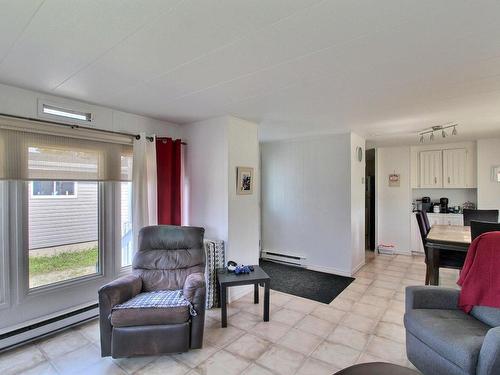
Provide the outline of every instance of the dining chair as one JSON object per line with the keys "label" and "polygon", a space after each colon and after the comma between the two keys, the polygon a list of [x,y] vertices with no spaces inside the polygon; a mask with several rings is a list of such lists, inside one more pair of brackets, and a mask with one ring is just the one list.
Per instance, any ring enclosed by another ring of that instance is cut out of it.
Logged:
{"label": "dining chair", "polygon": [[487,232],[498,231],[500,231],[500,223],[489,222],[472,220],[470,223],[471,229],[471,240],[473,240],[480,235]]}
{"label": "dining chair", "polygon": [[425,220],[424,218],[423,211],[416,211],[416,217],[417,223],[419,227],[420,235],[422,243],[424,250],[426,269],[425,281],[425,285],[429,285],[430,277],[430,269],[428,253],[428,249],[426,245],[426,240],[430,227],[428,230],[425,224]]}
{"label": "dining chair", "polygon": [[431,227],[429,219],[426,211],[420,211],[422,215],[427,233],[430,231]]}
{"label": "dining chair", "polygon": [[463,217],[465,226],[470,226],[470,222],[473,220],[477,221],[490,222],[498,223],[499,210],[487,210],[467,209],[463,209]]}
{"label": "dining chair", "polygon": [[[446,250],[444,251],[440,251],[438,268],[461,269],[464,263],[466,253],[458,251],[450,250]],[[431,268],[432,266],[429,261],[429,249],[427,245],[427,236],[430,230],[430,228],[428,231],[425,225],[424,215],[422,211],[416,211],[416,217],[420,232],[422,242],[424,250],[426,267],[425,285],[429,285],[430,283]]]}

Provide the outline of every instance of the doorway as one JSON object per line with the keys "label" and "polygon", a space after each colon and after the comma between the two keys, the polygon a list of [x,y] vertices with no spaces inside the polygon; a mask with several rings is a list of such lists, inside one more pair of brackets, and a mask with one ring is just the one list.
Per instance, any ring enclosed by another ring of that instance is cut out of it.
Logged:
{"label": "doorway", "polygon": [[375,179],[375,148],[366,150],[365,185],[365,239],[366,249],[373,251],[375,250]]}

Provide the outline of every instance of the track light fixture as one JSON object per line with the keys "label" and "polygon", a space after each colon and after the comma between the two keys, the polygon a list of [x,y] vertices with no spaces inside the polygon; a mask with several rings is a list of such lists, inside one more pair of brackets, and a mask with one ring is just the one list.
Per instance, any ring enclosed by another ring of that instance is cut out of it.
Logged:
{"label": "track light fixture", "polygon": [[435,126],[425,129],[418,133],[420,143],[423,143],[425,140],[425,136],[426,134],[430,134],[429,139],[430,141],[434,141],[435,137],[435,132],[439,132],[440,130],[442,138],[446,138],[448,134],[446,133],[446,129],[453,128],[452,132],[451,133],[452,136],[457,136],[458,132],[456,128],[459,125],[455,123],[448,123],[441,125]]}

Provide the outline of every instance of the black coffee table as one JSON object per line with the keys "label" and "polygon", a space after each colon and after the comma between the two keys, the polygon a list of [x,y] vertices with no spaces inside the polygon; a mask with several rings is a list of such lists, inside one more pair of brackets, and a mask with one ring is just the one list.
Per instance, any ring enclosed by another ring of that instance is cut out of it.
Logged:
{"label": "black coffee table", "polygon": [[373,362],[369,363],[366,363],[354,365],[335,373],[335,375],[419,375],[419,373],[413,370],[406,367],[400,366],[395,364],[380,362]]}
{"label": "black coffee table", "polygon": [[233,286],[249,285],[254,284],[254,303],[259,304],[259,284],[264,284],[265,291],[264,292],[264,308],[263,321],[269,321],[270,285],[270,278],[258,265],[254,265],[254,271],[249,274],[242,274],[238,275],[233,272],[228,272],[226,267],[217,269],[217,278],[220,289],[221,307],[221,327],[227,327],[227,288]]}

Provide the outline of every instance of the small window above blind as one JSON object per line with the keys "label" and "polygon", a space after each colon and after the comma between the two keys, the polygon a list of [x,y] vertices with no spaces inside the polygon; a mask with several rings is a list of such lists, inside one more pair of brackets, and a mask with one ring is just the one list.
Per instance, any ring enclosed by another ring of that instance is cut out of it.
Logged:
{"label": "small window above blind", "polygon": [[[41,181],[45,180],[72,181],[130,181],[132,174],[132,146],[113,142],[106,142],[31,132],[25,129],[17,130],[6,129],[2,127],[2,121],[0,118],[0,180],[34,180]],[[54,126],[55,135],[58,129]]]}
{"label": "small window above blind", "polygon": [[66,109],[43,103],[42,106],[42,113],[49,115],[66,119],[76,120],[88,122],[92,122],[92,114],[89,112],[83,112],[72,110]]}

